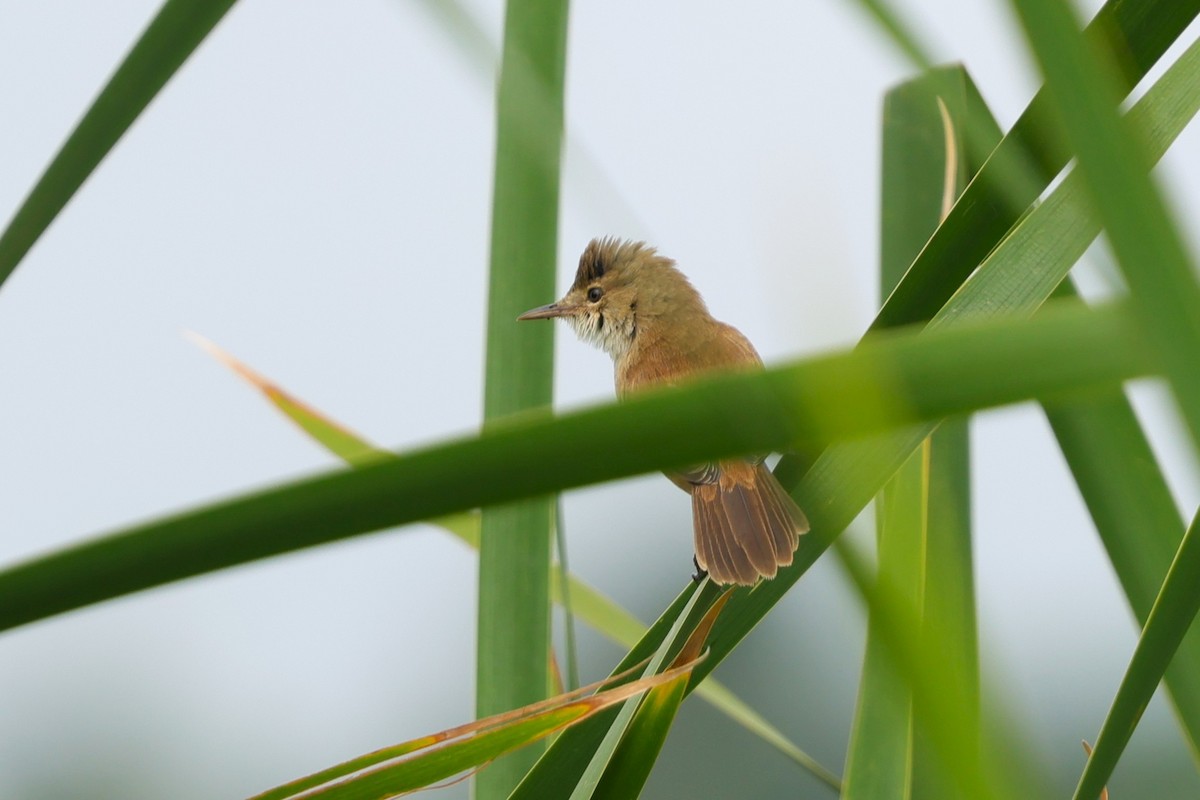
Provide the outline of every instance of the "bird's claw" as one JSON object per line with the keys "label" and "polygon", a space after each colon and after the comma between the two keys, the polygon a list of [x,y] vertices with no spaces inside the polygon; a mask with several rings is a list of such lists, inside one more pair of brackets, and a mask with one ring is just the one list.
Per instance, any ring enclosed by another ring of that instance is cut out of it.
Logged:
{"label": "bird's claw", "polygon": [[693,581],[698,583],[705,579],[708,575],[708,572],[700,567],[697,557],[693,554],[693,562],[695,570],[691,577]]}

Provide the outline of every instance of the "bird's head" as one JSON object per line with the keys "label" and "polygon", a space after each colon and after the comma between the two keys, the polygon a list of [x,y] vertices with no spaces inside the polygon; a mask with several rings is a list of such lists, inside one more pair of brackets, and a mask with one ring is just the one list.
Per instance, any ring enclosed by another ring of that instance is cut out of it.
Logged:
{"label": "bird's head", "polygon": [[526,311],[517,320],[543,319],[561,317],[570,323],[580,338],[601,348],[616,360],[629,350],[638,334],[648,326],[686,323],[689,317],[708,317],[703,301],[684,275],[675,268],[673,261],[658,254],[656,250],[644,243],[610,238],[592,239],[582,254],[573,285],[563,298],[554,303]]}

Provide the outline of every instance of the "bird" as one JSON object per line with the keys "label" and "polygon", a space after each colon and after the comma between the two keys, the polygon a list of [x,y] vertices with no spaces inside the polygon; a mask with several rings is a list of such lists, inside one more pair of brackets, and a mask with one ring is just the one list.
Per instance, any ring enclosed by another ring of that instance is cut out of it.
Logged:
{"label": "bird", "polygon": [[[736,328],[713,318],[698,291],[672,261],[644,242],[605,237],[591,240],[581,255],[573,284],[561,300],[523,312],[518,321],[563,318],[582,341],[598,346],[613,359],[617,394],[620,399],[652,387],[673,386],[713,373],[762,369],[762,360],[749,340]],[[750,585],[775,577],[780,567],[790,565],[801,535],[810,529],[804,513],[765,465],[763,456],[724,459],[665,474],[692,497],[695,579],[702,579],[705,573],[716,584]]]}

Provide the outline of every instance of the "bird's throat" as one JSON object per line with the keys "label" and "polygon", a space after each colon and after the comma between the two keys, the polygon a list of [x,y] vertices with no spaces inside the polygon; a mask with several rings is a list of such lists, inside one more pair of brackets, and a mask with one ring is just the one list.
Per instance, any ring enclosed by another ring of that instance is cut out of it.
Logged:
{"label": "bird's throat", "polygon": [[606,352],[616,362],[628,352],[636,335],[636,322],[632,316],[621,317],[599,311],[594,311],[584,314],[568,317],[568,321],[580,339]]}

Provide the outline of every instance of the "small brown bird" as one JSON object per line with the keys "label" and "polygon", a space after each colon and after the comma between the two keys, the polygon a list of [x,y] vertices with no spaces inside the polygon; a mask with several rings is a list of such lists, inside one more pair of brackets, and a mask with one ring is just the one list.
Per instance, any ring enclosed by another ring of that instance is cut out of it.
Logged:
{"label": "small brown bird", "polygon": [[[573,286],[560,301],[520,314],[519,321],[562,317],[570,323],[579,337],[606,351],[614,360],[617,395],[623,397],[646,387],[678,384],[703,373],[761,368],[762,362],[752,345],[738,330],[713,318],[699,294],[672,262],[644,243],[605,238],[591,240],[581,257]],[[791,564],[799,535],[808,530],[807,518],[759,458],[725,460],[666,475],[692,496],[696,566],[718,583],[752,585],[761,577],[774,578],[779,567]]]}

